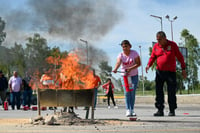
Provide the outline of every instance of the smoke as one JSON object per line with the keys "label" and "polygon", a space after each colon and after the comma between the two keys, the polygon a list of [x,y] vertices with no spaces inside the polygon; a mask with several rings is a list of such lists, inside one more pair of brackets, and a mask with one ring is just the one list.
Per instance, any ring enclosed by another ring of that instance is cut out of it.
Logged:
{"label": "smoke", "polygon": [[[118,10],[114,0],[97,0],[99,1],[91,0],[34,0],[30,0],[26,2],[28,3],[23,3],[24,6],[10,10],[6,15],[7,27],[7,31],[13,36],[9,38],[15,39],[15,33],[17,37],[22,36],[22,37],[26,36],[25,34],[30,34],[34,32],[40,33],[44,33],[50,37],[54,37],[62,39],[75,41],[81,37],[87,38],[92,41],[96,41],[100,39],[112,29],[119,21],[122,15],[120,11]],[[14,30],[16,32],[11,32]]]}

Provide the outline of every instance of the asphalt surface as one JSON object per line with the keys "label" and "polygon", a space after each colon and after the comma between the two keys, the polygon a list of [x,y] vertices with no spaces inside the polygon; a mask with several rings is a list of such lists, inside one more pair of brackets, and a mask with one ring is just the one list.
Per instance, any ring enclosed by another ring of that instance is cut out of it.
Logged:
{"label": "asphalt surface", "polygon": [[[34,125],[30,124],[18,123],[17,120],[23,119],[27,119],[33,118],[38,116],[38,112],[30,110],[26,111],[20,110],[11,110],[10,106],[8,111],[4,111],[1,106],[0,109],[0,132],[13,132],[11,133],[20,132],[20,133],[27,132],[39,132],[43,133],[48,132],[48,133],[55,132],[53,133],[68,132],[74,132],[78,133],[85,132],[89,133],[100,132],[108,133],[113,132],[111,133],[123,132],[130,133],[128,132],[140,133],[151,132],[156,133],[160,132],[165,133],[173,132],[180,133],[184,132],[189,133],[200,133],[200,104],[179,104],[176,113],[176,117],[169,117],[167,104],[164,112],[166,116],[162,117],[154,117],[153,115],[156,111],[153,104],[135,104],[135,111],[137,115],[137,121],[130,121],[125,115],[125,105],[118,105],[118,109],[113,108],[113,105],[109,110],[106,105],[97,105],[94,116],[96,121],[105,121],[105,123],[109,121],[109,124],[101,125],[96,124],[80,126],[75,125],[65,126]],[[86,112],[83,107],[78,107],[75,111],[76,114],[84,120]],[[16,119],[16,123],[9,124],[5,124],[1,122],[6,119],[10,120],[12,119]],[[53,114],[54,111],[50,110],[41,111],[41,115],[44,116],[47,114]],[[61,111],[59,107],[57,111]],[[91,116],[89,113],[89,120]]]}

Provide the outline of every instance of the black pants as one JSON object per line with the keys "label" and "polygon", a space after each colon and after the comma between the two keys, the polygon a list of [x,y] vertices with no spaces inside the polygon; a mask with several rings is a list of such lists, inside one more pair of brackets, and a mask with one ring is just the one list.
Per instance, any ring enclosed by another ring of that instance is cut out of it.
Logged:
{"label": "black pants", "polygon": [[111,97],[114,107],[116,105],[114,100],[114,96],[112,92],[110,92],[107,94],[107,98],[108,106],[110,106],[110,99]]}
{"label": "black pants", "polygon": [[176,109],[177,107],[176,91],[177,87],[176,78],[176,72],[165,71],[161,71],[157,70],[156,73],[156,97],[155,101],[156,99],[155,105],[157,109],[158,107],[158,110],[163,110],[164,108],[164,92],[163,88],[165,81],[167,84],[168,100],[169,107],[170,111],[172,111]]}
{"label": "black pants", "polygon": [[6,90],[0,90],[0,97],[3,108],[4,106],[4,102],[6,99]]}

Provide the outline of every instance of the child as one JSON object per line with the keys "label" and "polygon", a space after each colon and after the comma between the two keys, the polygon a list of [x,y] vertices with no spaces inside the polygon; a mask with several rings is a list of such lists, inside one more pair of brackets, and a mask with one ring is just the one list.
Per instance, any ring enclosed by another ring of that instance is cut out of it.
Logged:
{"label": "child", "polygon": [[107,81],[108,82],[104,84],[103,83],[102,88],[106,89],[107,100],[108,104],[108,108],[110,108],[110,99],[111,97],[114,107],[114,108],[118,108],[116,105],[115,101],[114,100],[114,87],[113,83],[112,83],[110,78],[108,78]]}

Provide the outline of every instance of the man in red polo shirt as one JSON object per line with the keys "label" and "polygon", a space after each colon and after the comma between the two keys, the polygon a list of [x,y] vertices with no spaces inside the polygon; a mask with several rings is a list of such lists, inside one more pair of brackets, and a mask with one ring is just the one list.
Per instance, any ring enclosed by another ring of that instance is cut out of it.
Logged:
{"label": "man in red polo shirt", "polygon": [[156,96],[155,107],[159,110],[153,115],[156,116],[164,116],[164,111],[163,113],[164,107],[164,94],[163,87],[165,81],[167,84],[168,100],[169,108],[169,112],[168,116],[175,116],[175,109],[177,108],[176,91],[177,84],[176,79],[176,57],[181,64],[182,72],[183,79],[187,77],[185,69],[186,67],[183,56],[179,50],[179,49],[176,43],[172,41],[168,40],[167,41],[166,35],[163,31],[159,31],[156,35],[157,41],[158,41],[153,47],[152,51],[151,56],[148,63],[146,67],[146,71],[147,73],[150,67],[151,67],[155,60],[157,61],[156,72],[156,80],[155,78],[156,86]]}

